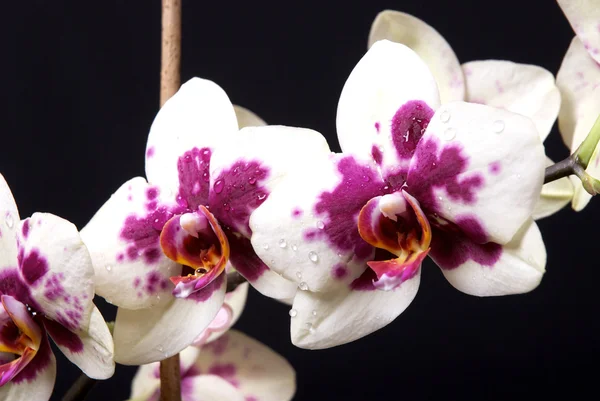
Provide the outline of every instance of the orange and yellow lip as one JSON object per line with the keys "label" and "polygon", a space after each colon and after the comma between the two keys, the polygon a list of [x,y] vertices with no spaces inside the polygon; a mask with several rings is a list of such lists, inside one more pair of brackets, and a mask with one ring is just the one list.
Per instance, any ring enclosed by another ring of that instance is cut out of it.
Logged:
{"label": "orange and yellow lip", "polygon": [[176,297],[185,297],[205,287],[223,272],[229,259],[230,249],[227,237],[214,216],[205,206],[200,206],[197,212],[174,216],[165,224],[160,236],[160,243],[164,254],[173,261],[193,269],[193,273],[183,276],[170,277],[175,286],[173,293]]}
{"label": "orange and yellow lip", "polygon": [[376,274],[382,289],[392,289],[416,275],[424,258],[429,253],[432,234],[431,228],[427,217],[421,209],[418,201],[408,193],[404,191],[373,198],[362,208],[358,218],[358,229],[361,236],[366,242],[375,247],[383,249],[397,256],[397,258],[384,261],[371,261],[367,263]]}

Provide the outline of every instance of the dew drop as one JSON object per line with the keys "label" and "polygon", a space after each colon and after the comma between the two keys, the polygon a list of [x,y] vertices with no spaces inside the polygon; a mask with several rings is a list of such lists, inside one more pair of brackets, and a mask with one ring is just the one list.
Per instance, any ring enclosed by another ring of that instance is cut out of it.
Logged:
{"label": "dew drop", "polygon": [[298,279],[302,279],[302,274],[299,270],[297,273],[296,271],[296,275]]}
{"label": "dew drop", "polygon": [[229,203],[223,203],[223,207],[225,211],[229,211],[231,209],[229,205],[227,204]]}
{"label": "dew drop", "polygon": [[318,260],[318,256],[316,252],[312,251],[310,251],[308,255],[309,259],[313,262],[316,263]]}
{"label": "dew drop", "polygon": [[442,196],[439,196],[437,197],[439,201],[442,201],[443,200]]}
{"label": "dew drop", "polygon": [[224,187],[224,183],[222,179],[216,181],[213,187],[215,192],[218,194],[221,193]]}
{"label": "dew drop", "polygon": [[265,199],[267,195],[265,193],[261,192],[257,194],[257,198],[260,200],[264,200]]}
{"label": "dew drop", "polygon": [[498,120],[494,122],[492,128],[495,133],[500,133],[504,130],[505,126],[504,122],[502,120]]}
{"label": "dew drop", "polygon": [[264,250],[268,250],[269,249],[269,245],[268,244],[264,244],[263,247]]}
{"label": "dew drop", "polygon": [[296,245],[292,245],[292,249],[293,251],[297,251],[298,249],[298,247]]}
{"label": "dew drop", "polygon": [[312,316],[317,316],[317,311],[315,310],[312,311]]}
{"label": "dew drop", "polygon": [[343,257],[344,256],[340,253],[337,254],[338,258],[342,259]]}
{"label": "dew drop", "polygon": [[163,350],[164,350],[162,346],[159,345],[157,348],[157,349],[159,352],[163,352]]}
{"label": "dew drop", "polygon": [[451,116],[450,112],[448,110],[444,110],[440,115],[440,121],[444,123],[446,123],[450,120]]}
{"label": "dew drop", "polygon": [[287,243],[285,239],[280,239],[279,242],[279,247],[281,248],[285,248],[287,247]]}
{"label": "dew drop", "polygon": [[321,222],[320,220],[318,221],[317,221],[316,225],[318,229],[323,230],[325,226],[325,225],[322,220]]}
{"label": "dew drop", "polygon": [[34,311],[30,314],[33,314],[31,315],[35,317],[37,314],[38,313]]}
{"label": "dew drop", "polygon": [[312,324],[313,323],[307,323],[308,330],[310,334],[314,334],[315,330],[315,329]]}
{"label": "dew drop", "polygon": [[456,136],[456,129],[450,127],[445,130],[443,134],[443,139],[447,141],[449,141],[453,140]]}
{"label": "dew drop", "polygon": [[308,286],[306,282],[303,282],[299,283],[299,284],[298,288],[303,291],[307,291],[308,290]]}
{"label": "dew drop", "polygon": [[112,270],[112,266],[111,265],[107,265],[106,264],[105,269],[110,272]]}
{"label": "dew drop", "polygon": [[5,222],[8,227],[8,228],[12,229],[14,225],[14,219],[10,213],[7,213],[5,218]]}
{"label": "dew drop", "polygon": [[289,312],[289,316],[292,317],[298,316],[297,315],[297,310],[295,309],[291,309]]}
{"label": "dew drop", "polygon": [[252,185],[254,185],[256,183],[256,179],[255,177],[251,177],[248,179],[248,183]]}

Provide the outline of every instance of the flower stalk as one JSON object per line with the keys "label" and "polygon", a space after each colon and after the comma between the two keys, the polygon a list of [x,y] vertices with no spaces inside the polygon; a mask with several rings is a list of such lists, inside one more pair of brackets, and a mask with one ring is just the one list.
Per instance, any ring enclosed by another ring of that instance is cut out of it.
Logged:
{"label": "flower stalk", "polygon": [[[162,0],[162,37],[161,60],[160,97],[160,106],[162,107],[170,97],[176,93],[180,85],[181,41],[181,0]],[[177,354],[160,362],[160,379],[161,383],[160,398],[161,401],[181,401],[181,379],[179,354]]]}

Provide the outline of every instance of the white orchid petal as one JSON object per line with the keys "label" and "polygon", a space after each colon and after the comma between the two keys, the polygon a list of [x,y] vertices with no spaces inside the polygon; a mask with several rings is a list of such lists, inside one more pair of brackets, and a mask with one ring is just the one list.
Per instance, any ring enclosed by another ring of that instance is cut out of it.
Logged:
{"label": "white orchid petal", "polygon": [[180,274],[182,267],[166,257],[161,250],[159,240],[160,232],[166,220],[172,216],[173,202],[169,203],[167,194],[155,187],[149,186],[143,178],[137,177],[122,185],[98,211],[87,225],[81,230],[81,236],[89,251],[94,265],[96,293],[117,306],[132,309],[145,308],[158,303],[158,299],[169,295],[174,288],[169,278]]}
{"label": "white orchid petal", "polygon": [[255,399],[263,401],[284,401],[291,400],[295,392],[295,372],[289,363],[282,357],[265,345],[236,330],[231,330],[217,340],[202,347],[195,366],[201,375],[207,374],[219,376],[233,385],[248,399]]}
{"label": "white orchid petal", "polygon": [[535,124],[542,141],[547,137],[558,115],[561,100],[559,90],[551,73],[543,68],[534,65],[522,64],[501,60],[485,60],[468,62],[463,65],[466,81],[466,101],[483,104],[517,113],[531,118]]}
{"label": "white orchid petal", "polygon": [[507,243],[530,216],[539,198],[543,181],[545,164],[544,148],[534,125],[529,118],[503,110],[473,103],[455,102],[443,106],[432,119],[425,134],[419,143],[411,163],[405,190],[417,199],[428,214],[435,214],[455,224],[476,242],[481,243],[490,242]]}
{"label": "white orchid petal", "polygon": [[32,217],[22,221],[17,227],[19,246],[19,270],[23,281],[28,286],[32,298],[36,304],[33,308],[38,312],[72,330],[84,330],[88,327],[93,307],[94,285],[94,272],[89,254],[80,237],[78,230],[72,223],[48,213],[35,213]]}
{"label": "white orchid petal", "polygon": [[596,61],[600,63],[600,9],[596,0],[557,0],[558,3],[578,37],[583,43],[585,48],[588,52]]}
{"label": "white orchid petal", "polygon": [[100,311],[95,306],[91,314],[90,323],[88,328],[79,332],[72,332],[58,324],[51,321],[45,321],[44,325],[54,342],[67,358],[81,369],[88,377],[96,379],[106,379],[110,377],[114,374],[115,367],[114,358],[114,349],[112,336]]}
{"label": "white orchid petal", "polygon": [[[574,187],[572,182],[567,176],[560,179],[543,185],[540,199],[538,201],[531,217],[536,220],[549,216],[557,212],[570,202],[572,200],[574,193]],[[546,156],[546,166],[552,165],[553,161]]]}
{"label": "white orchid petal", "polygon": [[359,339],[387,325],[405,310],[415,297],[420,283],[420,272],[391,291],[381,291],[376,289],[371,282],[377,277],[370,270],[366,270],[364,274],[349,286],[333,291],[321,292],[299,291],[295,298],[291,311],[291,337],[293,344],[301,348],[314,349],[321,349],[343,344]]}
{"label": "white orchid petal", "polygon": [[546,250],[539,230],[536,224],[531,220],[523,225],[511,241],[505,245],[493,244],[480,245],[472,242],[464,237],[458,237],[452,234],[444,235],[434,229],[431,254],[431,258],[441,267],[443,273],[449,282],[457,289],[467,294],[479,296],[493,296],[525,293],[532,290],[538,286],[545,271],[546,257]]}
{"label": "white orchid petal", "polygon": [[249,286],[249,283],[243,283],[239,285],[232,291],[226,293],[223,307],[227,306],[229,308],[228,319],[225,326],[220,326],[218,330],[214,330],[207,334],[206,339],[202,339],[202,344],[208,343],[217,339],[227,332],[239,319],[246,303]]}
{"label": "white orchid petal", "polygon": [[[339,141],[343,151],[374,159],[381,165],[390,166],[405,166],[426,125],[422,121],[438,107],[440,102],[436,83],[425,63],[416,53],[404,45],[384,40],[375,43],[354,68],[343,88],[339,101],[336,121]],[[412,121],[404,121],[405,117],[413,117]]]}
{"label": "white orchid petal", "polygon": [[182,401],[248,401],[248,399],[233,385],[226,380],[216,375],[202,375],[198,376],[194,376],[186,380],[182,384]]}
{"label": "white orchid petal", "polygon": [[248,109],[238,105],[233,105],[238,123],[239,130],[245,127],[260,126],[264,126],[268,124],[253,112]]}
{"label": "white orchid petal", "polygon": [[179,352],[191,344],[202,331],[206,328],[216,315],[224,300],[226,285],[225,275],[223,273],[206,287],[186,298],[175,298],[170,295],[164,296],[160,303],[152,307],[138,310],[131,310],[119,308],[114,328],[115,358],[116,362],[127,365],[138,365],[162,360]]}
{"label": "white orchid petal", "polygon": [[379,13],[372,24],[369,36],[369,48],[377,41],[386,39],[398,43],[404,44],[416,52],[427,65],[435,78],[439,88],[442,103],[453,101],[464,100],[465,90],[464,77],[457,57],[448,43],[439,32],[423,21],[411,15],[398,11],[386,10]]}
{"label": "white orchid petal", "polygon": [[146,151],[146,175],[150,183],[159,186],[163,189],[175,192],[179,191],[178,162],[185,153],[195,149],[213,151],[221,143],[228,144],[230,135],[238,131],[234,108],[226,94],[218,85],[209,80],[194,78],[182,85],[178,92],[165,103],[157,115],[150,130]]}

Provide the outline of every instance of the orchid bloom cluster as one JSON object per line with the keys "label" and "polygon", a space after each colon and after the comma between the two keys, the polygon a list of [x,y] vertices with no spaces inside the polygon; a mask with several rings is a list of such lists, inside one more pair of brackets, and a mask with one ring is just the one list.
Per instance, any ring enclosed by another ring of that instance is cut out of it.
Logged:
{"label": "orchid bloom cluster", "polygon": [[[233,105],[222,88],[212,81],[193,77],[160,109],[150,129],[145,154],[145,176],[125,181],[80,232],[66,220],[43,212],[21,221],[9,187],[0,175],[0,397],[4,400],[49,399],[57,369],[48,338],[90,378],[105,379],[113,375],[115,364],[142,365],[133,381],[131,400],[159,400],[160,389],[158,362],[180,353],[182,400],[286,401],[295,393],[295,371],[284,358],[241,332],[229,330],[242,313],[250,285],[266,296],[289,304],[291,341],[300,348],[322,349],[354,341],[389,324],[405,310],[417,294],[424,260],[429,256],[454,288],[477,297],[517,294],[534,290],[544,275],[547,251],[535,220],[551,215],[569,203],[580,211],[592,198],[579,178],[564,177],[544,185],[545,169],[554,163],[545,155],[543,143],[557,118],[563,140],[575,156],[600,114],[600,10],[590,1],[557,0],[576,33],[555,80],[553,74],[538,66],[495,60],[460,62],[445,39],[432,27],[409,14],[385,10],[376,17],[369,36],[369,48],[349,76],[339,98],[336,126],[342,153],[332,152],[322,134],[307,128],[268,125],[251,111]],[[112,332],[93,303],[95,293],[119,308]],[[580,177],[600,178],[600,145],[595,145]],[[227,281],[240,275],[248,283],[238,284]]]}

